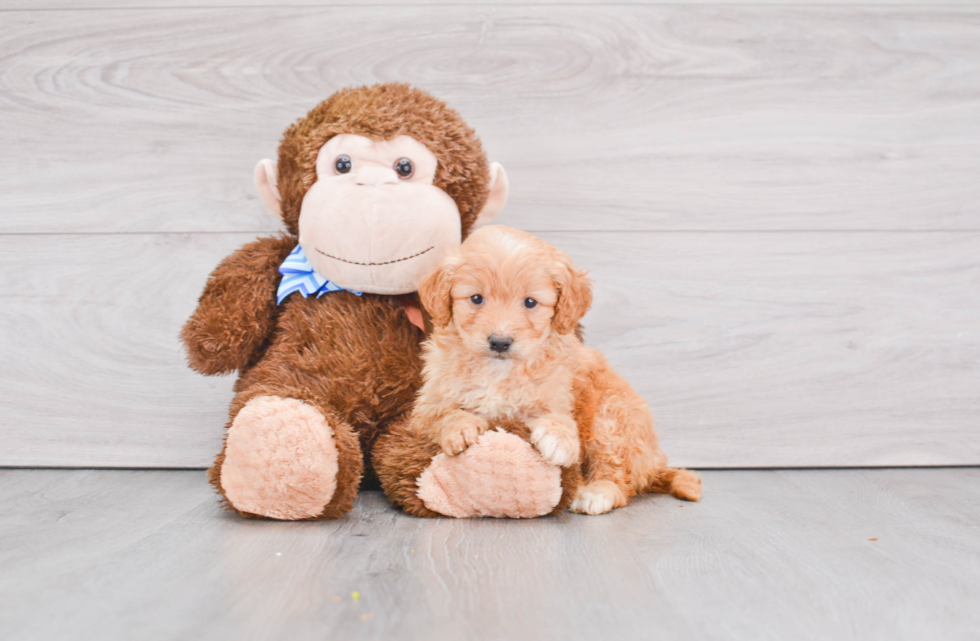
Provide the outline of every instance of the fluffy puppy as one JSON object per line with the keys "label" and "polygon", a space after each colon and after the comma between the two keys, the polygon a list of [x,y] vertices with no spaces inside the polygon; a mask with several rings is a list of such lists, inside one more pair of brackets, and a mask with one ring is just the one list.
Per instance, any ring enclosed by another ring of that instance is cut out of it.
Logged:
{"label": "fluffy puppy", "polygon": [[411,419],[417,431],[436,442],[449,457],[466,450],[496,420],[521,420],[529,429],[531,442],[549,464],[565,467],[581,462],[586,483],[578,490],[570,510],[596,515],[627,504],[630,497],[642,492],[669,492],[682,499],[699,500],[700,480],[696,473],[666,467],[666,457],[659,448],[651,414],[645,402],[613,371],[600,353],[584,346],[576,331],[580,319],[591,306],[591,283],[563,251],[527,233],[503,226],[487,226],[473,233],[454,254],[420,282],[419,295],[432,320],[433,332],[424,345],[423,383]]}

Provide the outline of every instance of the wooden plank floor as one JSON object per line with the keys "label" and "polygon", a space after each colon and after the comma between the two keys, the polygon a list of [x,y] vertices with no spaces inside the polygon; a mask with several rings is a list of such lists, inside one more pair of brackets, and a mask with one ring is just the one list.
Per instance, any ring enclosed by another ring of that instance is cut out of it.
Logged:
{"label": "wooden plank floor", "polygon": [[980,468],[859,470],[715,471],[704,473],[706,496],[700,504],[684,504],[665,496],[648,497],[602,518],[567,515],[530,521],[420,520],[395,512],[378,492],[362,492],[354,512],[343,520],[315,524],[243,520],[220,510],[200,471],[0,470],[0,637],[7,639],[436,639],[916,639],[980,639]]}

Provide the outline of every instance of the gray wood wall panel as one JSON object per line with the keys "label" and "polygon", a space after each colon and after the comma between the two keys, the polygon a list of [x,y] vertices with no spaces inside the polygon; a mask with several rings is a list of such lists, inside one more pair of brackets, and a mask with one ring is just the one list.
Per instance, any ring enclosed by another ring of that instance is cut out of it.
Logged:
{"label": "gray wood wall panel", "polygon": [[[0,0],[0,11],[31,10],[137,9],[239,8],[246,7],[266,8],[271,7],[349,7],[355,4],[349,0],[293,0],[277,5],[269,0],[208,0],[202,1],[180,0]],[[565,6],[592,5],[732,5],[807,6],[815,4],[825,6],[916,6],[927,4],[922,0],[822,0],[818,3],[808,0],[683,0],[617,0],[613,2],[601,3],[594,0],[538,0],[531,2],[524,0],[427,0],[423,5],[477,7],[539,5]],[[942,6],[978,6],[978,0],[941,0],[938,4]],[[374,7],[395,7],[404,5],[389,0],[385,2],[371,2]]]}
{"label": "gray wood wall panel", "polygon": [[[666,450],[679,465],[715,467],[978,464],[980,455],[976,416],[980,416],[980,233],[725,233],[549,232],[544,237],[569,251],[597,279],[595,308],[585,319],[587,342],[600,348],[653,406]],[[0,465],[205,466],[219,446],[232,380],[202,378],[186,369],[177,336],[211,268],[226,254],[252,237],[247,234],[0,235],[0,396],[4,437]]]}
{"label": "gray wood wall panel", "polygon": [[205,378],[187,369],[177,334],[192,311],[210,270],[220,258],[251,238],[247,235],[203,234],[115,234],[111,235],[0,235],[0,337],[0,428],[2,435],[0,465],[199,467],[207,464],[220,445],[233,379],[228,377]]}
{"label": "gray wood wall panel", "polygon": [[17,0],[0,0],[0,367],[0,465],[205,466],[219,446],[232,380],[201,378],[185,368],[176,335],[215,263],[255,234],[279,229],[252,192],[251,169],[258,158],[272,156],[283,128],[339,86],[395,80],[413,82],[450,101],[479,131],[491,156],[508,167],[513,199],[499,221],[538,232],[567,249],[597,277],[596,308],[587,320],[588,334],[655,407],[665,447],[677,463],[695,466],[980,464],[980,117],[980,7],[964,6],[699,5],[526,5],[226,7],[218,0],[193,7],[110,9],[115,0],[37,4],[74,10],[18,10]]}
{"label": "gray wood wall panel", "polygon": [[0,104],[3,108],[5,153],[0,161],[0,232],[261,231],[274,228],[253,195],[249,172],[259,158],[273,155],[281,130],[318,101],[343,85],[407,79],[449,100],[479,130],[491,155],[510,169],[514,198],[502,221],[535,230],[699,229],[980,230],[980,10],[974,8],[642,6],[418,7],[267,8],[6,12],[0,27]]}

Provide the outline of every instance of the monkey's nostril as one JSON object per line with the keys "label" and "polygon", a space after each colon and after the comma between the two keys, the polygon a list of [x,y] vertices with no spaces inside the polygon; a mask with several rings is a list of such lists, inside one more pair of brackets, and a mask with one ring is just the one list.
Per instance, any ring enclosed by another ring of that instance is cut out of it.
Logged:
{"label": "monkey's nostril", "polygon": [[499,337],[495,335],[491,335],[489,338],[489,346],[492,351],[499,353],[507,352],[514,341],[511,337]]}

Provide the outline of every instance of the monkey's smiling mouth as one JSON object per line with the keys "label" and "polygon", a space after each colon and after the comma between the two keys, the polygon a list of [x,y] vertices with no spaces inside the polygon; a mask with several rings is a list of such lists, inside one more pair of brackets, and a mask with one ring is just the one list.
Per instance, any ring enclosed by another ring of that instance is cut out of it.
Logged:
{"label": "monkey's smiling mouth", "polygon": [[382,262],[358,262],[344,259],[324,252],[315,247],[316,251],[322,255],[345,263],[362,266],[378,266],[396,263],[408,260],[422,255],[434,249],[434,246],[430,246],[429,248],[409,256],[393,260]]}

